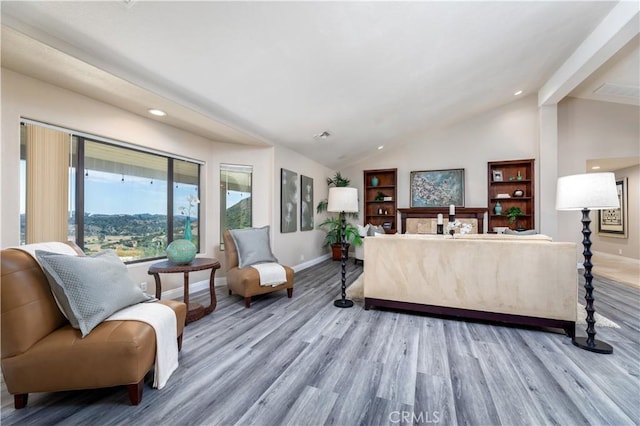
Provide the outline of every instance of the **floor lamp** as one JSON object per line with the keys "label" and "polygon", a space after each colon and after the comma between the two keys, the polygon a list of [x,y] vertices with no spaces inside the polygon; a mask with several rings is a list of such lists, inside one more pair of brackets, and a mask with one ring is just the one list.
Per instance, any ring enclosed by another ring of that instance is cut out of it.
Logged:
{"label": "floor lamp", "polygon": [[347,249],[345,232],[346,228],[346,224],[345,213],[358,212],[358,197],[356,188],[346,187],[333,187],[329,189],[327,212],[339,212],[341,221],[341,299],[333,302],[336,307],[344,308],[353,307],[353,301],[346,299],[346,269]]}
{"label": "floor lamp", "polygon": [[587,318],[587,337],[574,337],[573,344],[588,351],[605,354],[611,354],[614,350],[609,344],[595,339],[596,332],[594,327],[595,323],[594,312],[595,314],[592,279],[591,246],[589,225],[591,221],[589,217],[590,210],[613,209],[620,207],[614,173],[589,173],[560,177],[557,183],[556,210],[582,210],[583,238],[584,272],[586,296],[585,294]]}

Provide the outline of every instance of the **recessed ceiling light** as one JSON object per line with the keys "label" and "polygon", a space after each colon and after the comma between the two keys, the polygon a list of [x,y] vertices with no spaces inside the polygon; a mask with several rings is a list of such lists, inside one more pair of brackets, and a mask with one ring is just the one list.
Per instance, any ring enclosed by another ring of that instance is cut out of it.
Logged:
{"label": "recessed ceiling light", "polygon": [[519,90],[515,92],[514,95],[517,96],[522,94],[524,92],[521,90]]}
{"label": "recessed ceiling light", "polygon": [[166,116],[167,114],[167,113],[159,109],[149,109],[148,112],[153,115],[158,116]]}
{"label": "recessed ceiling light", "polygon": [[602,167],[598,166],[592,166],[592,168],[590,169],[594,170],[598,170]]}
{"label": "recessed ceiling light", "polygon": [[384,147],[384,145],[381,145],[377,147],[378,150],[382,150]]}

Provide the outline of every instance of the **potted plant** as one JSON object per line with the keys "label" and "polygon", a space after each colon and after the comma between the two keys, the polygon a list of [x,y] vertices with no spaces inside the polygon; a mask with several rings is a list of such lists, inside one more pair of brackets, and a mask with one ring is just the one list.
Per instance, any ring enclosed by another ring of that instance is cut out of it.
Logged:
{"label": "potted plant", "polygon": [[[327,232],[322,246],[331,246],[332,250],[332,260],[341,260],[341,238],[342,224],[340,218],[335,216],[330,216],[317,226],[319,228],[325,230]],[[358,245],[362,245],[362,239],[359,235],[357,227],[351,223],[347,222],[345,229],[345,236],[347,252],[349,248],[350,244]]]}
{"label": "potted plant", "polygon": [[[341,229],[342,225],[339,215],[327,217],[324,221],[317,226],[327,232],[322,246],[331,246],[332,250],[332,260],[341,260]],[[359,234],[356,226],[351,223],[347,222],[345,229],[345,239],[347,243],[347,252],[350,244],[358,245],[362,245],[362,239]],[[337,187],[348,187],[350,183],[349,179],[343,177],[339,171],[331,178],[327,178],[327,183],[328,187],[334,186]],[[328,199],[320,201],[316,208],[317,213],[322,213],[327,211],[328,203]],[[358,213],[347,213],[348,217],[357,218]]]}
{"label": "potted plant", "polygon": [[[328,187],[334,186],[337,187],[348,187],[350,183],[349,179],[342,177],[340,172],[336,172],[333,178],[327,178],[327,183]],[[326,212],[328,204],[328,200],[324,199],[319,202],[316,208],[317,213]],[[357,213],[356,216],[357,218]]]}
{"label": "potted plant", "polygon": [[517,221],[518,217],[524,215],[524,212],[518,207],[511,207],[505,211],[505,215],[509,218],[509,223],[511,224],[516,223],[516,230],[524,230],[518,225]]}

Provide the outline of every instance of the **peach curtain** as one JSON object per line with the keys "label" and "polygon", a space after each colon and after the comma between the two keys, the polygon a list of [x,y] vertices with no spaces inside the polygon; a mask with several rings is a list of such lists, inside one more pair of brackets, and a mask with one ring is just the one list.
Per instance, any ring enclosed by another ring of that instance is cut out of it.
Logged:
{"label": "peach curtain", "polygon": [[32,243],[52,241],[66,241],[68,237],[69,169],[70,157],[70,135],[64,132],[34,125],[27,125],[26,174],[26,243]]}

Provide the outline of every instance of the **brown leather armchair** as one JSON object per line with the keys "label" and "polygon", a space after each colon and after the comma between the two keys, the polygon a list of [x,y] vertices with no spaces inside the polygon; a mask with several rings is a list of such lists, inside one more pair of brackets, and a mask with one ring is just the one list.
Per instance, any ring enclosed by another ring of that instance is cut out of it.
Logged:
{"label": "brown leather armchair", "polygon": [[246,308],[250,307],[252,296],[263,294],[286,289],[288,297],[291,298],[293,294],[294,274],[293,269],[288,266],[282,265],[285,268],[287,281],[285,283],[275,286],[261,286],[259,272],[255,269],[248,266],[243,268],[239,268],[239,260],[236,246],[230,232],[228,230],[224,232],[223,237],[225,248],[226,270],[227,270],[226,277],[229,295],[234,293],[238,294],[244,298]]}
{"label": "brown leather armchair", "polygon": [[[28,393],[89,389],[126,385],[131,403],[136,406],[141,401],[144,377],[154,365],[156,346],[155,331],[149,324],[136,321],[105,321],[96,327],[83,339],[79,330],[73,329],[56,304],[46,277],[39,264],[25,251],[14,249],[5,249],[0,252],[1,262],[0,292],[1,302],[1,366],[8,392],[14,395],[15,409],[26,407]],[[159,301],[173,309],[177,317],[178,346],[180,349],[186,314],[186,305],[181,302],[165,300]]]}

